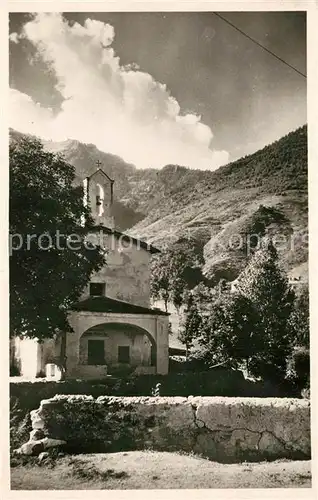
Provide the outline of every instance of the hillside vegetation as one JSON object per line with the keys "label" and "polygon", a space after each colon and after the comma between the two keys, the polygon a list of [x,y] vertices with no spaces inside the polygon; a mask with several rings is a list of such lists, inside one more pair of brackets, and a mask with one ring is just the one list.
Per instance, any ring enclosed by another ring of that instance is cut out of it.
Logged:
{"label": "hillside vegetation", "polygon": [[[215,171],[192,170],[178,165],[167,165],[162,170],[148,169],[139,169],[116,156],[99,151],[94,145],[71,140],[60,143],[46,142],[45,147],[53,151],[62,153],[66,160],[75,166],[78,182],[95,170],[97,159],[102,163],[102,167],[115,181],[115,213],[116,225],[134,235],[148,240],[160,247],[187,235],[198,240],[204,245],[205,264],[204,269],[206,275],[234,279],[245,265],[248,257],[245,244],[238,245],[250,233],[283,235],[287,240],[279,252],[282,264],[289,272],[307,277],[307,246],[306,242],[308,205],[307,186],[307,126],[304,126],[257,152],[222,167]],[[13,136],[18,133],[12,131]]]}

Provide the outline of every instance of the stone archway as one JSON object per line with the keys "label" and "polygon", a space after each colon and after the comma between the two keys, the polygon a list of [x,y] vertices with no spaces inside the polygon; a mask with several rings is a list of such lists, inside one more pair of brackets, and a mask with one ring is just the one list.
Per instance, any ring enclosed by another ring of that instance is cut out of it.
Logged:
{"label": "stone archway", "polygon": [[137,370],[140,372],[156,371],[157,347],[155,340],[148,331],[139,326],[122,322],[107,322],[95,325],[86,330],[81,336],[79,340],[79,366],[85,366],[86,370],[90,365],[94,370],[94,366],[106,365],[108,374],[123,372],[131,372]]}

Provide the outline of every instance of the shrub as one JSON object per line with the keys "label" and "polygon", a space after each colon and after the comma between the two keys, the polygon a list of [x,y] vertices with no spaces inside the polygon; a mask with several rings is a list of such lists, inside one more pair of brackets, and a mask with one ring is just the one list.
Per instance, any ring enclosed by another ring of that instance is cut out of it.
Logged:
{"label": "shrub", "polygon": [[15,364],[11,364],[10,367],[10,377],[14,377],[22,375],[21,374],[20,368]]}
{"label": "shrub", "polygon": [[29,411],[38,408],[42,400],[52,398],[57,394],[62,395],[90,395],[96,398],[100,396],[151,396],[153,388],[160,382],[160,396],[216,396],[249,397],[274,397],[279,396],[284,397],[296,395],[288,385],[267,384],[244,379],[243,373],[239,370],[234,370],[225,365],[209,369],[199,360],[186,363],[187,369],[182,372],[172,372],[167,375],[143,375],[121,379],[107,379],[103,381],[80,381],[72,380],[64,382],[34,382],[10,383],[11,401],[11,409],[10,430],[12,446],[17,447],[23,442],[28,441],[28,433],[31,429]]}
{"label": "shrub", "polygon": [[309,390],[310,380],[310,352],[308,348],[302,346],[298,346],[293,349],[293,351],[288,360],[288,378],[291,382],[295,384],[299,391],[304,390],[304,389]]}
{"label": "shrub", "polygon": [[10,398],[10,447],[12,451],[17,448],[29,439],[29,433],[31,430],[31,421],[29,411],[27,411],[20,406],[18,399],[14,398]]}
{"label": "shrub", "polygon": [[169,373],[176,373],[185,371],[187,368],[188,363],[185,356],[179,356],[175,355],[177,356],[169,356]]}

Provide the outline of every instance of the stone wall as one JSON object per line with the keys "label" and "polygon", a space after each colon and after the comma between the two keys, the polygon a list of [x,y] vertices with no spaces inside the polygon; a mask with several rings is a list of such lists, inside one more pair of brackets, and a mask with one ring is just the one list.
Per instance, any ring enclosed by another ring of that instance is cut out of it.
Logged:
{"label": "stone wall", "polygon": [[[193,452],[221,462],[258,461],[277,458],[310,459],[310,401],[297,399],[273,398],[171,397],[118,397],[102,396],[96,399],[91,396],[58,396],[42,401],[39,409],[31,412],[33,430],[31,434],[33,440],[47,438],[65,441],[71,450],[92,452],[101,451],[113,451],[151,448],[156,450]],[[35,441],[33,445],[39,447],[39,442]],[[32,441],[28,446],[28,450],[32,449]]]}

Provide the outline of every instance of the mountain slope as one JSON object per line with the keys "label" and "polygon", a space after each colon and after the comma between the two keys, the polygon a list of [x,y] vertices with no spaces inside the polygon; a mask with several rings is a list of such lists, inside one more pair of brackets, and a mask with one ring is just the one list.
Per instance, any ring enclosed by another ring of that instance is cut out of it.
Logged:
{"label": "mountain slope", "polygon": [[193,171],[180,167],[167,166],[158,173],[158,179],[162,181],[157,188],[157,198],[146,217],[133,227],[132,233],[146,238],[159,246],[185,235],[201,239],[205,244],[205,273],[217,280],[221,277],[232,280],[236,278],[247,262],[248,255],[244,251],[245,235],[260,231],[254,219],[262,217],[258,213],[260,206],[272,207],[272,215],[264,217],[262,233],[270,233],[280,239],[279,252],[282,266],[292,274],[298,274],[305,278],[307,274],[307,228],[308,224],[307,151],[307,127],[304,126],[252,155],[248,156],[212,172]]}
{"label": "mountain slope", "polygon": [[305,241],[307,228],[307,127],[304,126],[263,149],[214,171],[193,170],[176,165],[169,165],[160,170],[150,169],[139,169],[116,156],[101,152],[92,144],[83,144],[76,141],[66,141],[61,143],[45,142],[45,147],[52,151],[62,153],[66,160],[75,166],[78,183],[95,170],[97,160],[101,162],[101,166],[115,181],[115,215],[116,225],[136,236],[147,239],[160,247],[183,236],[195,237],[205,244],[205,272],[209,277],[234,279],[246,263],[247,257],[244,242],[245,235],[260,230],[263,235],[268,232],[286,239],[285,246],[280,251],[281,263],[288,270],[306,276],[307,262],[307,245]]}
{"label": "mountain slope", "polygon": [[[223,207],[224,215],[229,216],[227,208],[234,193],[246,193],[246,199],[255,199],[272,195],[283,195],[287,192],[299,191],[306,194],[307,190],[307,128],[303,127],[271,145],[251,155],[223,167],[213,172],[207,171],[195,171],[176,166],[166,166],[157,175],[158,180],[156,202],[148,206],[151,210],[146,219],[141,222],[139,227],[146,231],[154,223],[173,213],[179,214],[187,206],[187,224],[191,221],[196,225],[200,213],[204,215],[211,202],[214,206],[218,199],[225,202]],[[201,224],[204,220],[208,223],[217,223],[210,207],[209,217],[199,217]],[[237,206],[238,213],[230,214],[234,217],[240,213],[241,207]]]}

